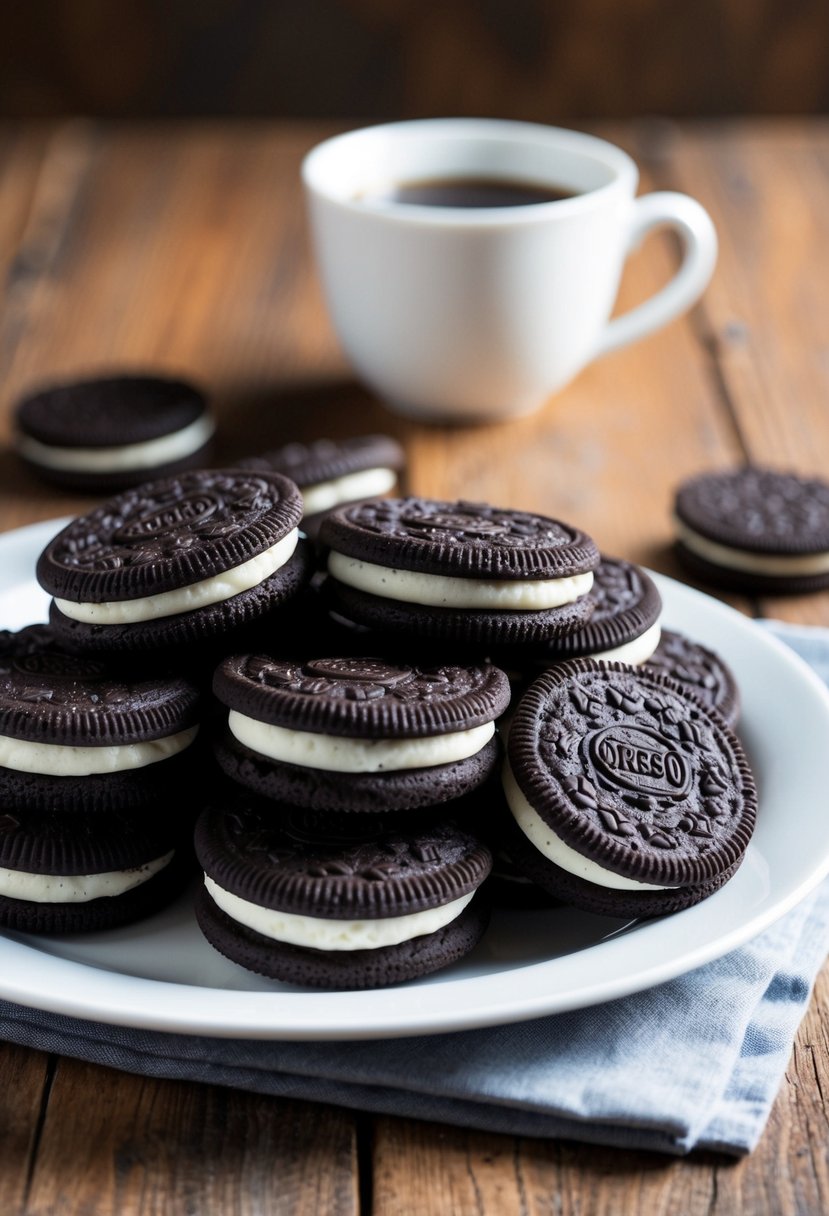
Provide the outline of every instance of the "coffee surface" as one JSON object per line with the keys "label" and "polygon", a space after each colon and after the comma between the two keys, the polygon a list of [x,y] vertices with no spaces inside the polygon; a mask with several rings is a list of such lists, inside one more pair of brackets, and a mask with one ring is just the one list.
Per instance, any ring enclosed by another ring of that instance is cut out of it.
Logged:
{"label": "coffee surface", "polygon": [[466,209],[511,207],[533,205],[560,201],[574,196],[574,191],[549,185],[513,179],[460,177],[454,178],[447,177],[395,182],[382,189],[363,192],[358,196],[363,202],[398,203]]}

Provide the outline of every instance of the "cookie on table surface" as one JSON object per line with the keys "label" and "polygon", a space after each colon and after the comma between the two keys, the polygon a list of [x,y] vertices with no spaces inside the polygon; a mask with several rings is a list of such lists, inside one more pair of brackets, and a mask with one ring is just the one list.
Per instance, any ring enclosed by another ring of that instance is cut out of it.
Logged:
{"label": "cookie on table surface", "polygon": [[275,819],[271,807],[241,796],[231,808],[210,807],[198,820],[195,837],[196,854],[205,874],[205,885],[197,900],[197,920],[208,941],[229,959],[253,971],[294,984],[327,989],[370,989],[416,978],[456,962],[476,945],[487,923],[487,908],[475,895],[491,868],[490,852],[476,838],[447,819],[418,830],[349,842],[325,843],[308,836],[290,820]]}
{"label": "cookie on table surface", "polygon": [[740,712],[740,697],[737,682],[731,670],[718,654],[682,634],[664,629],[659,646],[646,665],[648,669],[653,670],[675,681],[696,695],[705,705],[718,711],[730,726],[736,726]]}
{"label": "cookie on table surface", "polygon": [[171,674],[151,678],[114,674],[100,659],[68,655],[60,649],[49,626],[35,625],[17,632],[0,631],[0,801],[4,808],[48,808],[75,812],[133,808],[155,800],[192,774],[192,751],[199,727],[201,704],[197,690],[187,679]]}
{"label": "cookie on table surface", "polygon": [[71,489],[109,493],[207,463],[215,424],[203,392],[193,385],[182,380],[146,375],[120,375],[80,380],[45,388],[21,400],[16,409],[16,449],[25,462],[44,479]]}
{"label": "cookie on table surface", "polygon": [[336,510],[324,518],[319,539],[328,550],[326,588],[334,608],[347,619],[383,632],[409,632],[423,637],[481,645],[529,643],[562,636],[585,625],[594,607],[588,596],[600,555],[592,539],[576,528],[544,516],[477,503],[408,498],[376,500]]}
{"label": "cookie on table surface", "polygon": [[298,525],[302,509],[300,493],[291,481],[275,473],[248,473],[238,470],[199,470],[143,485],[117,496],[69,524],[46,546],[37,563],[38,582],[54,598],[49,618],[62,645],[80,652],[154,652],[159,650],[183,653],[250,627],[297,592],[311,578],[313,559],[307,542],[299,539]]}
{"label": "cookie on table surface", "polygon": [[448,802],[480,786],[493,771],[499,756],[494,722],[509,704],[509,684],[503,672],[490,665],[417,667],[382,658],[326,657],[297,662],[258,655],[228,657],[214,676],[214,694],[229,711],[227,726],[216,745],[217,758],[226,775],[262,796],[316,810],[366,812],[402,811]]}
{"label": "cookie on table surface", "polygon": [[763,594],[785,594],[800,593],[829,587],[829,482],[769,468],[747,467],[731,471],[701,474],[684,482],[678,489],[675,502],[675,522],[678,556],[686,568],[699,579],[730,589]]}
{"label": "cookie on table surface", "polygon": [[398,474],[405,464],[405,455],[401,446],[391,437],[378,434],[334,440],[324,438],[304,443],[294,442],[239,462],[239,467],[255,470],[272,470],[287,476],[296,483],[302,494],[304,504],[303,529],[315,537],[324,514],[332,509],[344,504],[377,497],[391,492],[397,486]]}
{"label": "cookie on table surface", "polygon": [[4,810],[0,815],[0,926],[20,932],[53,934],[95,931],[129,923],[156,912],[180,891],[188,875],[188,850],[183,847],[172,816],[165,812],[79,812],[70,816],[55,810]]}
{"label": "cookie on table surface", "polygon": [[660,639],[661,597],[654,582],[643,568],[623,559],[604,556],[594,571],[594,581],[587,598],[593,601],[594,609],[587,623],[575,632],[537,647],[528,647],[519,657],[516,653],[512,659],[525,669],[539,671],[555,663],[578,657],[621,662],[637,666],[646,662],[656,650]]}
{"label": "cookie on table surface", "polygon": [[753,832],[757,790],[741,744],[723,719],[676,683],[645,669],[575,660],[550,669],[535,681],[514,711],[503,783],[509,809],[503,847],[528,876],[562,900],[591,912],[622,916],[650,916],[691,906],[723,884],[740,863]]}

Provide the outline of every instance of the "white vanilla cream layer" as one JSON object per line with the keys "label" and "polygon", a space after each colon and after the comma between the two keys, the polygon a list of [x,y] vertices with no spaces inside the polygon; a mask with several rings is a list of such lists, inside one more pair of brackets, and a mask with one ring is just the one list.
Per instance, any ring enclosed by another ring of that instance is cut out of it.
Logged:
{"label": "white vanilla cream layer", "polygon": [[37,874],[0,868],[0,895],[37,903],[60,903],[71,904],[88,902],[98,898],[119,896],[146,882],[168,865],[175,854],[171,851],[161,857],[129,870],[105,872],[88,875],[56,876]]}
{"label": "white vanilla cream layer", "polygon": [[535,580],[485,580],[428,574],[391,568],[366,562],[332,551],[328,559],[328,571],[340,582],[376,596],[419,605],[454,608],[538,611],[562,606],[573,602],[590,591],[593,581],[592,572],[557,579]]}
{"label": "white vanilla cream layer", "polygon": [[198,731],[198,725],[175,734],[155,740],[130,744],[93,747],[40,743],[0,735],[0,767],[22,772],[54,776],[82,776],[111,773],[141,768],[165,759],[182,751],[194,741]]}
{"label": "white vanilla cream layer", "polygon": [[181,588],[146,597],[99,603],[82,603],[56,598],[54,603],[66,617],[86,623],[100,625],[118,625],[136,623],[172,616],[228,600],[258,585],[287,563],[296,548],[299,534],[296,528],[275,545],[245,562],[210,578]]}
{"label": "white vanilla cream layer", "polygon": [[503,786],[508,805],[520,829],[539,852],[551,862],[573,875],[605,888],[635,891],[651,891],[669,889],[661,885],[642,882],[624,877],[603,867],[581,854],[561,840],[534,810],[519,787],[508,762],[503,769]]}
{"label": "white vanilla cream layer", "polygon": [[131,444],[99,448],[69,447],[45,444],[29,436],[19,435],[17,441],[18,450],[23,457],[44,467],[60,470],[99,473],[149,469],[183,459],[197,451],[210,439],[215,430],[215,420],[205,415],[178,431],[150,440]]}
{"label": "white vanilla cream layer", "polygon": [[599,661],[610,662],[620,662],[635,666],[643,665],[655,653],[661,638],[661,627],[658,621],[640,635],[628,642],[612,649],[594,653],[586,657]]}
{"label": "white vanilla cream layer", "polygon": [[349,921],[299,915],[269,909],[245,900],[223,889],[209,877],[205,875],[205,887],[217,906],[235,921],[271,939],[296,946],[331,951],[344,951],[379,948],[393,945],[436,932],[457,918],[473,897],[474,892],[442,906],[401,916]]}
{"label": "white vanilla cream layer", "polygon": [[437,736],[400,739],[366,739],[344,738],[307,731],[299,731],[264,723],[231,709],[228,722],[231,733],[246,747],[275,761],[326,771],[371,773],[433,767],[465,759],[481,750],[495,733],[494,721],[470,729]]}
{"label": "white vanilla cream layer", "polygon": [[700,557],[714,564],[735,570],[761,575],[780,576],[814,575],[829,572],[829,552],[794,555],[766,555],[724,545],[710,540],[689,527],[675,516],[674,525],[678,539],[691,551]]}
{"label": "white vanilla cream layer", "polygon": [[360,499],[377,497],[389,492],[396,484],[397,476],[394,470],[380,467],[361,471],[323,482],[301,488],[305,514],[309,515],[329,510],[342,503]]}

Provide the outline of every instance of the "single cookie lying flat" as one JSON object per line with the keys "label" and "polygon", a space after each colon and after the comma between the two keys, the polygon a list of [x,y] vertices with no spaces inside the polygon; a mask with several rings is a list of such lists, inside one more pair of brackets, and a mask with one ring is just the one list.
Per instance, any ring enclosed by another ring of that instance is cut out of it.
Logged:
{"label": "single cookie lying flat", "polygon": [[317,658],[303,663],[249,655],[231,657],[219,666],[214,678],[214,693],[229,710],[227,727],[216,744],[217,759],[228,776],[259,794],[298,806],[330,811],[377,812],[411,810],[457,799],[482,784],[493,771],[499,755],[494,723],[510,702],[507,676],[491,665],[420,668],[385,659],[344,657]]}
{"label": "single cookie lying flat", "polygon": [[829,586],[829,482],[765,468],[748,467],[728,472],[702,474],[683,483],[676,492],[675,517],[678,557],[691,573],[706,581],[727,588],[759,593],[784,594],[807,592]]}
{"label": "single cookie lying flat", "polygon": [[202,391],[184,381],[153,376],[122,375],[71,382],[46,388],[20,401],[16,413],[16,448],[26,463],[44,479],[71,489],[110,493],[145,481],[207,464],[215,424]]}
{"label": "single cookie lying flat", "polygon": [[327,844],[307,837],[291,821],[275,820],[270,806],[242,797],[229,809],[212,808],[202,814],[196,827],[195,846],[206,880],[196,906],[199,925],[210,943],[228,958],[253,971],[291,983],[329,989],[369,989],[409,980],[445,967],[469,952],[479,940],[487,923],[486,905],[474,896],[492,866],[488,849],[448,819],[415,832],[385,834],[375,839]]}
{"label": "single cookie lying flat", "polygon": [[600,557],[592,539],[577,529],[543,516],[481,504],[408,498],[377,500],[334,511],[323,521],[319,539],[328,549],[328,590],[336,610],[349,620],[385,632],[411,632],[424,637],[478,644],[514,643],[540,641],[570,633],[586,623],[594,607],[588,596]]}
{"label": "single cookie lying flat", "polygon": [[645,669],[577,660],[547,670],[530,688],[514,711],[503,783],[512,822],[503,846],[526,874],[562,900],[592,912],[623,916],[650,916],[691,906],[720,886],[738,867],[753,832],[757,791],[740,743],[721,717],[675,683]]}
{"label": "single cookie lying flat", "polygon": [[193,649],[214,638],[247,628],[298,591],[311,577],[313,560],[307,542],[299,541],[300,495],[293,483],[277,474],[201,470],[143,485],[118,496],[69,524],[46,546],[37,563],[37,580],[54,598],[50,618],[58,638],[66,647],[82,652]]}

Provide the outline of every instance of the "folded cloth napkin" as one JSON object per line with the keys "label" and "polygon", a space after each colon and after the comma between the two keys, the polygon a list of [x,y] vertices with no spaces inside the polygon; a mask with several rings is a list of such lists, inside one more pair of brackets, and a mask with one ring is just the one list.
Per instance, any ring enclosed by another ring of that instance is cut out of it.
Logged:
{"label": "folded cloth napkin", "polygon": [[[321,1043],[230,1040],[138,1030],[89,1022],[0,1002],[0,1035],[9,1041],[146,1075],[198,1081],[513,1134],[564,1138],[680,1154],[702,1147],[737,1155],[750,1151],[760,1137],[791,1052],[793,1039],[809,1000],[812,983],[829,949],[829,881],[758,938],[720,959],[658,987],[599,1006],[513,1025],[436,1036],[370,1042]],[[829,684],[829,631],[769,626],[806,658]]]}

